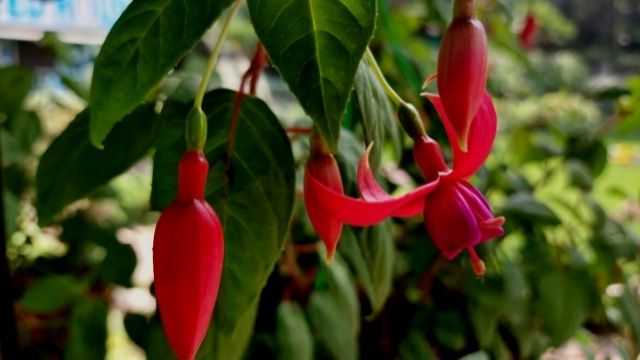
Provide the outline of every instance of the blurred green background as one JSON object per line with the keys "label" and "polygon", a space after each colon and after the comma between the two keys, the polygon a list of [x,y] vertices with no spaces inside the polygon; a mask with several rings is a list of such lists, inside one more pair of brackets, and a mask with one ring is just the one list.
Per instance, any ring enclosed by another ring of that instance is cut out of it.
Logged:
{"label": "blurred green background", "polygon": [[[500,130],[493,152],[485,167],[471,181],[485,193],[497,213],[507,218],[505,237],[478,247],[489,271],[483,279],[476,279],[465,255],[450,263],[443,260],[430,242],[420,219],[388,221],[371,229],[345,229],[336,260],[328,265],[305,212],[301,196],[297,197],[285,251],[262,293],[253,332],[243,356],[250,359],[606,359],[637,359],[640,351],[640,29],[640,3],[633,0],[479,0],[479,15],[490,38],[489,90],[496,100]],[[4,217],[6,241],[22,359],[171,359],[156,310],[152,286],[151,251],[154,225],[159,213],[150,211],[152,153],[90,195],[68,206],[45,228],[38,224],[35,177],[40,157],[55,138],[86,105],[92,67],[98,46],[65,43],[53,32],[36,41],[0,40],[0,105]],[[371,47],[389,81],[402,96],[421,106],[431,135],[445,145],[446,137],[434,110],[418,96],[423,80],[435,71],[440,37],[450,17],[450,0],[380,0],[378,27]],[[244,8],[234,23],[210,87],[237,88],[257,42]],[[422,182],[411,156],[410,143],[390,116],[379,170],[391,191],[400,193]],[[153,96],[162,99],[191,100],[217,30],[215,26],[204,40],[169,74]],[[285,127],[308,127],[311,123],[272,67],[267,69],[260,81],[257,95],[268,103]],[[354,171],[367,135],[361,124],[363,112],[353,98],[345,115],[338,158],[347,190],[354,192]],[[298,169],[297,190],[301,193],[301,174],[309,143],[304,135],[290,135]],[[528,13],[538,20],[533,48],[524,50],[517,39]],[[7,298],[8,290],[0,287],[0,296]]]}

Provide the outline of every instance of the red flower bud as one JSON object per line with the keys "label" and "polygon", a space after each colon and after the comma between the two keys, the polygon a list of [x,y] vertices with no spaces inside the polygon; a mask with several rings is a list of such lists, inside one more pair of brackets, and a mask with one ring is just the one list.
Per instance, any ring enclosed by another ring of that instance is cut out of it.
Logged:
{"label": "red flower bud", "polygon": [[526,50],[530,49],[533,46],[538,26],[536,17],[533,14],[529,13],[526,17],[524,25],[519,35],[520,43],[522,47]]}
{"label": "red flower bud", "polygon": [[443,156],[439,144],[425,134],[423,137],[415,141],[413,151],[413,156],[425,179],[428,182],[435,180],[440,174],[449,170]]}
{"label": "red flower bud", "polygon": [[170,345],[180,360],[189,360],[193,359],[206,334],[217,297],[222,269],[224,247],[223,232],[219,219],[211,207],[204,199],[204,193],[209,166],[207,161],[201,151],[188,151],[182,157],[179,166],[177,198],[163,211],[157,224],[154,237],[153,260],[154,270],[155,292],[163,325]]}
{"label": "red flower bud", "polygon": [[305,206],[310,220],[315,230],[327,248],[327,258],[330,260],[333,256],[341,235],[343,223],[332,216],[332,213],[325,208],[317,197],[318,195],[313,191],[314,187],[310,183],[312,177],[319,182],[328,188],[338,193],[343,194],[343,187],[340,172],[335,158],[331,155],[323,141],[317,134],[313,134],[311,138],[311,155],[305,167],[304,182],[304,196]]}
{"label": "red flower bud", "polygon": [[438,62],[438,89],[447,115],[455,132],[457,144],[461,150],[466,152],[468,136],[471,124],[483,98],[487,77],[487,38],[483,25],[476,18],[455,18],[445,32],[441,45]]}

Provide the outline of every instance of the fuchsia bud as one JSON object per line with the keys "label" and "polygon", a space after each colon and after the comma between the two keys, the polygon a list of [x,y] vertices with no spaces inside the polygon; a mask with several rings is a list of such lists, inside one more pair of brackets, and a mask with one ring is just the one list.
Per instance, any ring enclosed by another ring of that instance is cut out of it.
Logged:
{"label": "fuchsia bud", "polygon": [[444,159],[440,146],[432,139],[426,135],[425,135],[420,139],[414,141],[413,156],[424,177],[427,182],[433,181],[440,176],[442,172],[448,171],[448,167]]}
{"label": "fuchsia bud", "polygon": [[463,1],[457,0],[454,4],[454,19],[448,27],[443,37],[438,60],[438,88],[445,109],[455,131],[456,139],[456,144],[462,151],[466,151],[468,138],[471,124],[483,98],[487,77],[487,38],[483,25],[473,15],[474,2],[469,0]]}
{"label": "fuchsia bud", "polygon": [[526,16],[524,25],[519,35],[520,43],[522,47],[526,50],[530,49],[533,46],[538,26],[536,17],[531,13]]}
{"label": "fuchsia bud", "polygon": [[204,199],[204,194],[209,165],[201,151],[190,150],[185,153],[179,163],[178,186],[177,197],[162,213],[156,227],[154,238],[153,258],[155,290],[162,322],[170,345],[180,360],[189,360],[193,359],[207,331],[218,293],[223,262],[224,243],[222,227],[216,214],[211,207]]}
{"label": "fuchsia bud", "polygon": [[330,152],[324,141],[315,131],[310,138],[311,144],[310,156],[305,167],[304,182],[304,200],[306,209],[310,220],[315,230],[321,239],[325,243],[327,250],[327,258],[331,260],[335,252],[342,230],[343,222],[334,218],[331,213],[322,206],[313,187],[310,183],[312,177],[319,182],[328,188],[340,194],[344,192],[340,173],[337,162]]}

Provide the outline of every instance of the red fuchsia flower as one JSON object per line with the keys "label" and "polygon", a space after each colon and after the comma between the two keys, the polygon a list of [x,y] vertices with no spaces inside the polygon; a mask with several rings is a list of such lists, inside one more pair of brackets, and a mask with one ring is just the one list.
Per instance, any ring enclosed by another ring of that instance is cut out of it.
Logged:
{"label": "red fuchsia flower", "polygon": [[533,47],[538,26],[537,19],[533,13],[528,13],[525,19],[524,25],[519,35],[520,43],[524,50],[528,50]]}
{"label": "red fuchsia flower", "polygon": [[472,121],[482,101],[487,79],[488,65],[487,37],[483,25],[474,15],[474,1],[467,0],[454,2],[454,18],[446,30],[442,40],[438,61],[438,90],[442,98],[443,106],[455,132],[454,139],[463,151],[467,151],[467,141]]}
{"label": "red fuchsia flower", "polygon": [[189,360],[193,359],[206,334],[217,297],[222,269],[224,244],[222,227],[216,214],[211,207],[204,199],[204,194],[209,165],[201,151],[190,150],[185,153],[179,162],[178,186],[177,197],[162,213],[155,229],[153,256],[155,292],[163,325],[170,345],[180,360]]}
{"label": "red fuchsia flower", "polygon": [[306,210],[313,227],[318,235],[325,244],[327,249],[327,257],[330,261],[333,257],[342,232],[343,222],[332,216],[331,212],[326,212],[309,182],[312,178],[319,182],[336,193],[343,194],[343,187],[338,165],[325,143],[315,131],[310,138],[311,147],[310,156],[305,166],[304,181],[304,199]]}
{"label": "red fuchsia flower", "polygon": [[466,248],[470,253],[474,270],[477,274],[484,274],[484,264],[477,255],[474,249],[476,245],[502,235],[504,218],[494,217],[484,196],[471,185],[467,181],[485,161],[491,150],[497,129],[497,117],[490,97],[486,92],[471,127],[467,151],[462,151],[456,140],[456,134],[452,123],[445,112],[439,95],[426,95],[438,111],[444,124],[454,155],[453,169],[449,169],[442,155],[439,145],[426,135],[414,143],[414,157],[428,183],[403,196],[392,197],[382,189],[375,179],[368,163],[368,150],[363,154],[358,169],[358,184],[362,199],[354,199],[333,190],[314,177],[309,176],[305,184],[315,195],[324,212],[348,224],[359,226],[369,226],[377,223],[390,216],[405,217],[423,214],[427,230],[434,243],[443,253],[446,258],[453,259]]}

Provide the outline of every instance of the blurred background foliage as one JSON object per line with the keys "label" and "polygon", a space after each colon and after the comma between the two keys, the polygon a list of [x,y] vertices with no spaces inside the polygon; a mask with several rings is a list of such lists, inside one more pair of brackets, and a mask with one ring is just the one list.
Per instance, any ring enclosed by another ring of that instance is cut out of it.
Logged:
{"label": "blurred background foliage", "polygon": [[[306,216],[301,196],[297,197],[284,251],[261,296],[249,342],[237,356],[253,359],[540,359],[636,359],[640,350],[640,16],[640,4],[633,0],[480,0],[479,16],[487,28],[491,44],[489,88],[498,107],[500,132],[490,159],[472,182],[485,193],[497,213],[507,217],[505,237],[478,247],[488,269],[485,278],[475,278],[466,255],[448,263],[437,253],[419,219],[389,221],[370,229],[345,229],[335,261],[328,263]],[[4,215],[22,359],[171,359],[155,307],[150,260],[153,229],[158,213],[150,210],[152,163],[150,154],[85,197],[66,207],[47,227],[38,225],[37,191],[64,197],[63,189],[54,183],[38,189],[35,181],[39,160],[50,143],[85,106],[96,47],[62,44],[52,33],[38,43],[2,43],[19,49],[19,64],[5,64],[0,70],[0,103]],[[371,47],[389,81],[400,94],[421,107],[431,135],[444,145],[447,139],[432,107],[418,96],[424,79],[435,71],[439,41],[450,16],[450,0],[380,0],[378,26]],[[422,180],[411,156],[409,140],[401,135],[390,110],[382,113],[376,129],[388,138],[380,154],[379,172],[391,191],[401,193]],[[354,170],[364,146],[362,139],[371,137],[369,100],[354,94],[345,114],[338,158],[347,190],[355,194]],[[211,86],[236,89],[257,41],[244,10],[234,24]],[[164,99],[187,100],[193,98],[216,27],[163,82],[156,95]],[[259,83],[258,96],[267,102],[285,127],[307,127],[311,124],[273,68],[268,68]],[[293,133],[290,137],[297,167],[297,194],[301,194],[302,167],[308,150],[307,136]],[[534,47],[526,52],[517,40],[527,14],[534,14],[539,24]],[[210,358],[213,350],[204,348],[199,357]],[[379,107],[387,100],[376,98]]]}

